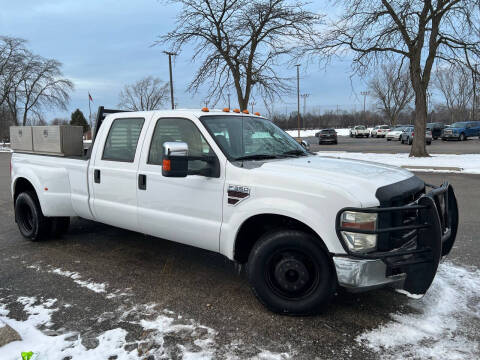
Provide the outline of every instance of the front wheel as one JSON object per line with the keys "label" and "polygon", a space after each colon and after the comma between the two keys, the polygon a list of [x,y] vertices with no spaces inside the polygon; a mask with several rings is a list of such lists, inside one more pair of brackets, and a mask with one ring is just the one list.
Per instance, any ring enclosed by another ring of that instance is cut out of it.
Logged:
{"label": "front wheel", "polygon": [[38,199],[35,193],[30,191],[19,194],[15,202],[15,218],[21,234],[26,238],[32,241],[38,241],[46,237],[49,233],[51,228],[51,221],[43,215]]}
{"label": "front wheel", "polygon": [[300,315],[316,313],[325,309],[334,292],[336,282],[332,265],[327,253],[323,250],[318,242],[319,240],[308,234],[297,230],[277,230],[264,235],[259,239],[250,253],[247,273],[250,284],[255,295],[267,308],[274,312],[295,315]]}

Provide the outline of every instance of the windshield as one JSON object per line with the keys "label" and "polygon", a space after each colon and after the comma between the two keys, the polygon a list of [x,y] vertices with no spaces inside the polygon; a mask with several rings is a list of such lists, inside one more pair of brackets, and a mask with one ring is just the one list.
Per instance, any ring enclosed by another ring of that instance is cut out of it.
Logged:
{"label": "windshield", "polygon": [[365,130],[365,126],[356,126],[355,129],[360,130]]}
{"label": "windshield", "polygon": [[304,156],[308,154],[296,140],[271,122],[262,118],[243,116],[215,115],[217,116],[202,116],[200,119],[219,146],[230,160],[258,159],[262,159],[295,156]]}
{"label": "windshield", "polygon": [[393,131],[402,131],[406,128],[404,127],[397,127],[392,130]]}
{"label": "windshield", "polygon": [[467,123],[465,122],[458,122],[460,123],[455,123],[450,126],[453,128],[462,128],[466,127]]}
{"label": "windshield", "polygon": [[389,126],[387,125],[383,125],[378,128],[382,129],[389,129]]}

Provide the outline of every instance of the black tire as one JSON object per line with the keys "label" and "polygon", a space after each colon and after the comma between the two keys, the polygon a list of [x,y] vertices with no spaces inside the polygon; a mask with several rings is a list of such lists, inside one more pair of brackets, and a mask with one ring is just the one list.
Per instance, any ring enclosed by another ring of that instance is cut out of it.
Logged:
{"label": "black tire", "polygon": [[404,140],[405,139],[401,138],[401,144],[404,144]]}
{"label": "black tire", "polygon": [[52,236],[55,237],[60,237],[67,232],[70,224],[70,217],[56,217],[52,219],[51,232]]}
{"label": "black tire", "polygon": [[426,143],[427,145],[431,145],[432,141],[427,141]]}
{"label": "black tire", "polygon": [[466,141],[467,138],[466,137],[464,133],[461,133],[459,137],[459,141]]}
{"label": "black tire", "polygon": [[387,141],[391,141],[391,138],[387,138]]}
{"label": "black tire", "polygon": [[338,144],[338,140],[335,140],[333,144],[337,145]]}
{"label": "black tire", "polygon": [[413,140],[411,139],[413,138],[408,137],[407,142],[408,145],[412,145]]}
{"label": "black tire", "polygon": [[327,254],[318,243],[319,240],[308,234],[297,230],[277,230],[264,234],[254,246],[249,256],[247,274],[252,290],[261,303],[265,305],[268,309],[276,313],[295,315],[303,315],[317,313],[325,310],[334,292],[336,283],[335,274]]}
{"label": "black tire", "polygon": [[43,215],[38,199],[35,193],[36,192],[29,191],[19,194],[15,202],[15,218],[21,234],[27,239],[33,241],[38,241],[43,239],[48,236],[51,228],[51,221]]}

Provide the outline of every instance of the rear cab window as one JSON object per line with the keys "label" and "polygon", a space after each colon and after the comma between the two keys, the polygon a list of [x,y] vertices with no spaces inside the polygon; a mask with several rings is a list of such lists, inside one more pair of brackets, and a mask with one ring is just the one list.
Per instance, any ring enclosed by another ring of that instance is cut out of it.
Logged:
{"label": "rear cab window", "polygon": [[106,139],[102,156],[102,160],[124,162],[134,162],[136,152],[139,138],[145,121],[144,118],[121,118],[113,121]]}

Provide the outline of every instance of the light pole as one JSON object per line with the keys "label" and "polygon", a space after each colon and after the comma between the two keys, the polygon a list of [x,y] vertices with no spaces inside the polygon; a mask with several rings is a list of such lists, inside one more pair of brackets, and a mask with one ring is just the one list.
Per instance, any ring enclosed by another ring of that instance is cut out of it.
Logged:
{"label": "light pole", "polygon": [[297,67],[297,119],[298,135],[299,140],[300,138],[300,87],[299,70],[300,64],[296,64],[295,66]]}
{"label": "light pole", "polygon": [[255,100],[254,102],[253,100],[249,102],[249,104],[251,107],[251,112],[253,115],[254,107],[255,103],[256,105]]}
{"label": "light pole", "polygon": [[366,96],[370,95],[369,94],[369,91],[362,91],[361,94],[362,95],[364,96],[363,113],[363,121],[365,122],[366,118],[365,120],[366,103]]}
{"label": "light pole", "polygon": [[304,101],[303,116],[303,120],[304,130],[305,128],[305,122],[306,106],[306,99],[311,95],[307,93],[304,94],[301,94],[301,98],[302,97]]}
{"label": "light pole", "polygon": [[228,106],[229,110],[231,107],[230,98],[231,94],[229,93],[227,93],[228,99]]}
{"label": "light pole", "polygon": [[475,121],[476,115],[476,91],[477,73],[477,64],[474,65],[473,78],[473,92],[472,111],[472,121]]}
{"label": "light pole", "polygon": [[174,96],[173,83],[172,68],[172,64],[171,57],[177,55],[177,53],[165,51],[163,52],[168,55],[169,61],[169,70],[170,84],[171,102],[171,106],[172,110],[175,109]]}

